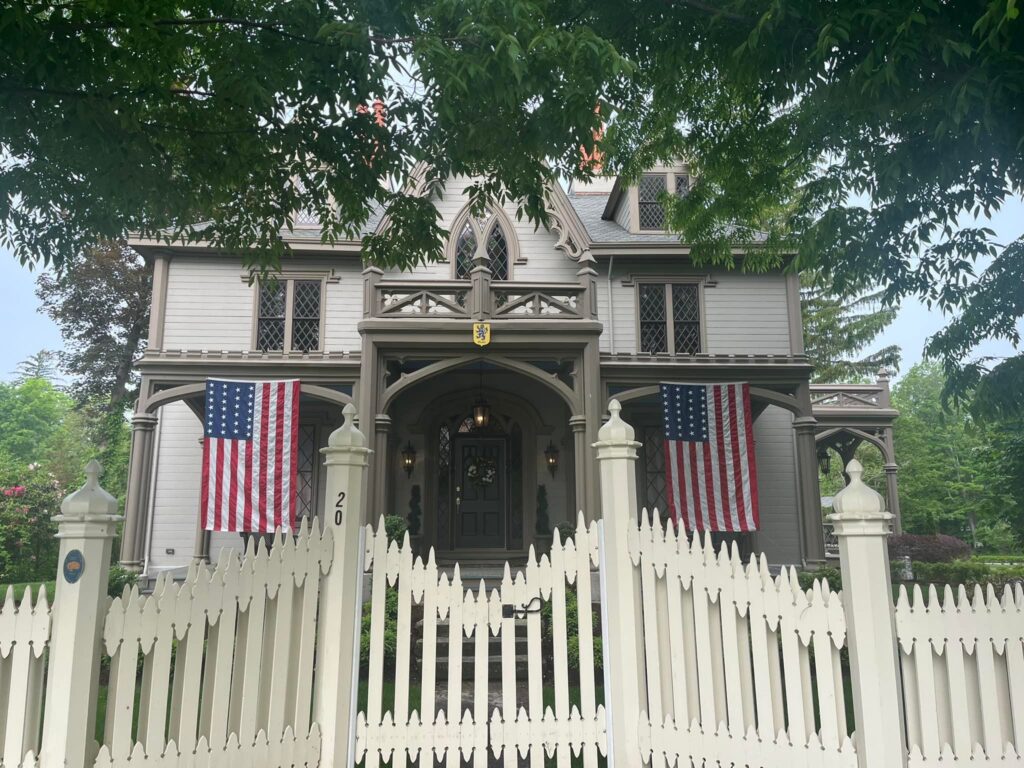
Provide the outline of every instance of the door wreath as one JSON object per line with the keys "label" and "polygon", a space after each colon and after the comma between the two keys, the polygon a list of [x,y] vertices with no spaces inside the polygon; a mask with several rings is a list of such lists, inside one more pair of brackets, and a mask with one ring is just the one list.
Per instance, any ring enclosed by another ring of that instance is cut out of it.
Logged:
{"label": "door wreath", "polygon": [[465,471],[467,480],[475,485],[482,487],[491,485],[495,482],[497,475],[497,465],[494,459],[478,455],[473,457],[467,462]]}

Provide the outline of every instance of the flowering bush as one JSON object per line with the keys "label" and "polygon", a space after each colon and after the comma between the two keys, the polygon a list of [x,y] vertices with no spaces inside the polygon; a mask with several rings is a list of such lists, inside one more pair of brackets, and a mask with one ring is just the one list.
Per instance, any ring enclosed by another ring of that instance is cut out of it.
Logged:
{"label": "flowering bush", "polygon": [[39,580],[52,580],[56,571],[58,554],[58,542],[55,538],[56,526],[50,518],[58,512],[60,503],[66,492],[59,481],[37,466],[33,468],[6,468],[1,474],[0,481],[0,583],[15,583]]}

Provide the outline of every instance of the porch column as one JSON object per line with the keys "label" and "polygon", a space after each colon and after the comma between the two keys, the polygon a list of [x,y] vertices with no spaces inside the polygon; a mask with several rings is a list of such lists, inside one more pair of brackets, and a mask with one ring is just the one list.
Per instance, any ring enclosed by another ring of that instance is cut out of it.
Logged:
{"label": "porch column", "polygon": [[125,512],[120,551],[120,561],[125,568],[134,572],[141,571],[145,557],[145,543],[148,524],[148,502],[150,497],[155,436],[155,430],[158,420],[157,415],[146,413],[135,413],[130,421],[132,430],[129,463],[129,473],[126,493]]}
{"label": "porch column", "polygon": [[799,506],[803,527],[803,556],[806,563],[820,563],[824,561],[825,554],[823,524],[818,473],[816,442],[815,437],[817,422],[812,416],[799,416],[793,420],[796,439]]}
{"label": "porch column", "polygon": [[[357,392],[358,404],[357,425],[368,437],[375,447],[375,435],[374,414],[378,414],[378,407],[384,382],[380,372],[380,353],[371,333],[364,333],[362,337],[360,377]],[[375,490],[384,471],[380,466],[381,457],[378,453],[374,460],[369,461],[367,471],[367,514],[373,516],[379,514],[372,502],[376,499]],[[367,268],[364,272],[367,276],[367,281],[370,285],[376,277],[375,268]]]}
{"label": "porch column", "polygon": [[574,459],[574,500],[573,519],[582,510],[588,523],[595,519],[592,509],[586,507],[587,486],[587,468],[589,461],[587,437],[587,417],[582,415],[575,415],[570,418],[569,422],[573,435]]}
{"label": "porch column", "polygon": [[[583,375],[583,409],[586,422],[586,439],[583,444],[587,470],[584,500],[587,519],[591,520],[598,519],[601,515],[601,496],[598,492],[598,480],[599,476],[596,453],[591,447],[597,441],[605,408],[601,392],[600,354],[598,340],[596,335],[586,343],[582,353]],[[580,270],[582,280],[594,273],[590,266]]]}
{"label": "porch column", "polygon": [[[884,469],[886,478],[886,498],[888,511],[892,516],[893,533],[902,535],[902,523],[898,493],[897,473],[898,467],[895,460],[895,451],[892,426],[888,426],[883,429],[882,437],[886,450]],[[879,400],[879,406],[888,409],[892,407],[890,384],[891,376],[889,370],[882,368],[876,376],[876,383],[880,385]]]}
{"label": "porch column", "polygon": [[386,509],[386,490],[390,478],[389,455],[388,445],[392,422],[390,416],[383,414],[377,414],[375,421],[375,441],[373,450],[376,461],[377,469],[374,479],[374,484],[371,490],[372,494],[373,505],[369,512],[373,519],[368,522],[375,523],[375,519],[381,515],[390,514],[390,510]]}
{"label": "porch column", "polygon": [[898,535],[902,534],[902,527],[899,502],[897,476],[898,466],[894,463],[885,463],[884,468],[886,483],[886,487],[887,505],[893,517],[892,521],[894,534]]}

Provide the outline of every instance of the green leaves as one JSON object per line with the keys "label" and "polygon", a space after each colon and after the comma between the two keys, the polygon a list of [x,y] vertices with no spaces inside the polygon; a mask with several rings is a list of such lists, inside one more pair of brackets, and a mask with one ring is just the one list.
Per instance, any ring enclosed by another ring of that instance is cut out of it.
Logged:
{"label": "green leaves", "polygon": [[[1024,39],[1016,0],[989,0],[979,5],[913,0],[840,0],[828,4],[733,0],[727,4],[602,0],[403,0],[351,4],[328,0],[262,3],[222,0],[128,4],[105,0],[57,6],[42,0],[0,5],[0,238],[21,260],[61,264],[100,238],[115,240],[130,231],[160,239],[209,244],[266,267],[278,264],[297,210],[317,213],[325,243],[360,238],[371,216],[382,209],[390,225],[364,242],[368,259],[385,266],[409,266],[441,257],[442,231],[411,170],[429,166],[434,179],[456,175],[478,180],[479,193],[516,201],[534,223],[544,222],[543,190],[560,177],[586,177],[579,152],[605,120],[605,168],[632,180],[656,161],[685,157],[694,170],[691,194],[668,205],[669,220],[699,262],[731,265],[733,248],[755,243],[742,264],[761,270],[793,258],[798,268],[818,270],[834,291],[852,295],[878,285],[891,305],[913,296],[952,314],[963,313],[980,333],[997,332],[1017,312],[999,289],[973,287],[979,262],[1000,252],[984,229],[962,225],[966,213],[997,210],[1023,188]],[[981,338],[955,329],[932,345],[953,375],[971,350],[952,337]]]}

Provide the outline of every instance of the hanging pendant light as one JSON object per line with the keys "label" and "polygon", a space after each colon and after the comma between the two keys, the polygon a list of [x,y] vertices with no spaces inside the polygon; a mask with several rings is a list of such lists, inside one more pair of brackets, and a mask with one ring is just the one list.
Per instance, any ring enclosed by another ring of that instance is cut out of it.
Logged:
{"label": "hanging pendant light", "polygon": [[481,360],[479,372],[480,372],[479,396],[473,407],[472,412],[473,425],[475,429],[481,429],[486,428],[489,424],[491,416],[491,412],[490,405],[484,397],[483,390],[483,364]]}

